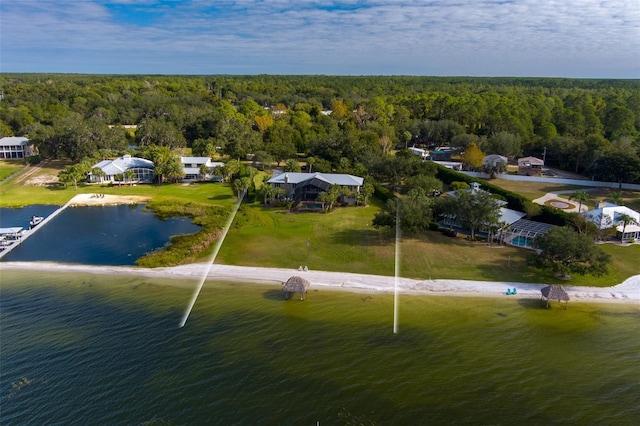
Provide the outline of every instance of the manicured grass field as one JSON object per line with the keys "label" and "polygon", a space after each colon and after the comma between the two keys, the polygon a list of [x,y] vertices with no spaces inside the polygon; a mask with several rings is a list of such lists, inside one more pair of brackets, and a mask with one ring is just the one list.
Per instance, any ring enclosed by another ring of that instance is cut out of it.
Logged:
{"label": "manicured grass field", "polygon": [[541,197],[549,192],[571,190],[578,191],[586,189],[580,186],[560,184],[537,182],[513,181],[502,179],[493,179],[489,181],[492,184],[513,192],[521,194],[530,200],[533,200]]}
{"label": "manicured grass field", "polygon": [[[291,214],[281,210],[269,209],[253,205],[245,206],[238,220],[240,225],[231,229],[218,255],[217,262],[226,264],[293,268],[306,265],[311,269],[387,275],[394,275],[395,233],[387,229],[375,229],[370,225],[378,206],[345,208],[339,209],[329,214]],[[640,258],[640,246],[624,247],[606,244],[601,247],[612,255],[613,261],[611,268],[612,273],[604,277],[576,276],[569,282],[559,280],[550,273],[541,272],[529,266],[526,261],[531,251],[508,246],[501,247],[444,236],[438,232],[427,232],[418,236],[405,236],[401,241],[401,257],[400,276],[422,279],[467,279],[474,280],[553,283],[602,286],[614,285],[639,272],[633,259]]]}

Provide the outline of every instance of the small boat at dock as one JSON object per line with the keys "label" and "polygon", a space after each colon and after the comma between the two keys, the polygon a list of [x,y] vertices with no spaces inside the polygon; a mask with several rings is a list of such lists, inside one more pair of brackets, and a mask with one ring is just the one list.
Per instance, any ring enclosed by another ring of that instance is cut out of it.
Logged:
{"label": "small boat at dock", "polygon": [[32,216],[31,220],[30,221],[30,228],[33,228],[39,224],[44,220],[44,217],[40,216]]}

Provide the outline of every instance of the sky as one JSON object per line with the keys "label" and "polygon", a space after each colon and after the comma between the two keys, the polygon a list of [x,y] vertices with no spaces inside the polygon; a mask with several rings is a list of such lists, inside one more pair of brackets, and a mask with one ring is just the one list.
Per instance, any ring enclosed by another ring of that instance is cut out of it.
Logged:
{"label": "sky", "polygon": [[308,0],[0,0],[0,71],[111,74],[290,74],[567,77],[574,78],[640,78],[640,0]]}

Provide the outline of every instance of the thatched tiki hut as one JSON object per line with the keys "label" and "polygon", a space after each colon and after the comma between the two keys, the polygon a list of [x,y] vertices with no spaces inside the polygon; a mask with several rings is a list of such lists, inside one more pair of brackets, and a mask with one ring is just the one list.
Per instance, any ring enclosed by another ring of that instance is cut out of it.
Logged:
{"label": "thatched tiki hut", "polygon": [[549,302],[551,299],[561,301],[565,301],[565,309],[567,309],[568,302],[569,300],[569,296],[565,290],[561,285],[551,285],[541,289],[542,297],[547,298],[547,309],[549,306]]}
{"label": "thatched tiki hut", "polygon": [[301,300],[305,300],[305,295],[310,284],[307,280],[301,277],[297,276],[292,276],[283,286],[282,290],[285,294],[285,299],[287,299],[294,293],[301,293]]}

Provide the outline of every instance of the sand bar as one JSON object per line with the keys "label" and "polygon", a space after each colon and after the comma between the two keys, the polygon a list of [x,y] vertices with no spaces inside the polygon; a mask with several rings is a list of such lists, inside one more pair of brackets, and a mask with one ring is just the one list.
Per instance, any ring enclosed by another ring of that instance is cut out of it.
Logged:
{"label": "sand bar", "polygon": [[[365,293],[393,293],[396,283],[395,277],[385,276],[309,270],[301,271],[296,269],[253,267],[222,265],[213,264],[207,278],[211,280],[262,283],[272,285],[279,285],[294,275],[302,276],[311,283],[312,288],[329,289]],[[422,280],[397,278],[398,291],[402,294],[490,297],[521,297],[540,298],[540,289],[549,284],[438,279]],[[148,268],[67,264],[47,262],[1,262],[0,270],[29,270],[43,272],[65,272],[116,275],[132,275],[174,279],[177,286],[195,288],[207,269],[208,265],[201,263],[159,268]],[[636,275],[613,287],[604,287],[564,286],[572,301],[615,302],[640,304],[640,275]],[[517,288],[517,296],[506,296],[507,289]]]}

